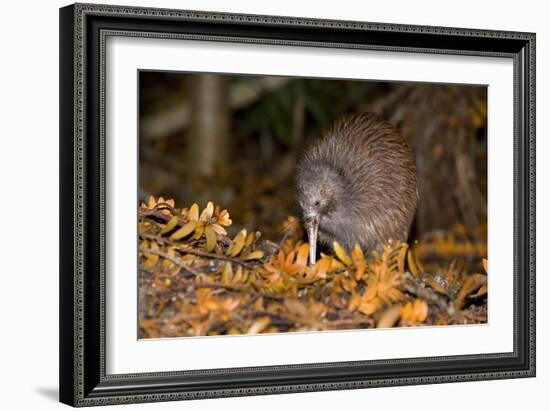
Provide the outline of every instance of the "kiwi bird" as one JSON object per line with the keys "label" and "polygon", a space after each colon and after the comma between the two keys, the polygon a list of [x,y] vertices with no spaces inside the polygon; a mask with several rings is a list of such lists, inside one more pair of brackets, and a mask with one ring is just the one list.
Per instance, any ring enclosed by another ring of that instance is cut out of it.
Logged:
{"label": "kiwi bird", "polygon": [[399,132],[386,121],[370,113],[347,114],[338,118],[328,127],[321,134],[305,152],[298,164],[296,176],[297,199],[301,209],[303,225],[307,233],[310,246],[310,264],[315,264],[317,243],[332,245],[336,241],[349,251],[357,244],[364,250],[379,249],[382,243],[392,240],[406,241],[416,209],[418,196],[416,167],[413,153]]}

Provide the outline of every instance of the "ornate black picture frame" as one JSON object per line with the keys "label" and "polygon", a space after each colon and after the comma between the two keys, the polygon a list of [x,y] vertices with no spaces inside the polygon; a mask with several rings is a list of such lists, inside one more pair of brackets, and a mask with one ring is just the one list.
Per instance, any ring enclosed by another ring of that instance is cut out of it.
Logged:
{"label": "ornate black picture frame", "polygon": [[[535,377],[535,34],[527,33],[296,18],[82,4],[76,4],[60,9],[60,199],[61,215],[60,236],[60,401],[75,406],[81,406],[314,391],[526,377]],[[514,222],[514,277],[514,352],[395,360],[380,360],[207,370],[111,375],[105,373],[105,272],[105,117],[104,102],[105,80],[105,38],[113,35],[161,38],[180,38],[252,43],[415,52],[439,54],[514,58]]]}

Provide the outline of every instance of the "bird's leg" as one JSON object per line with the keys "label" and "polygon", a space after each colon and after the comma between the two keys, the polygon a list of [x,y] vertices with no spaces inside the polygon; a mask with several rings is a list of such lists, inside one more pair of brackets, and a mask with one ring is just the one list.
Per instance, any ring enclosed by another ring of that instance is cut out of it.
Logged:
{"label": "bird's leg", "polygon": [[316,250],[317,240],[319,221],[319,216],[310,216],[306,219],[304,224],[307,232],[309,244],[309,259],[310,265],[314,265],[316,262]]}

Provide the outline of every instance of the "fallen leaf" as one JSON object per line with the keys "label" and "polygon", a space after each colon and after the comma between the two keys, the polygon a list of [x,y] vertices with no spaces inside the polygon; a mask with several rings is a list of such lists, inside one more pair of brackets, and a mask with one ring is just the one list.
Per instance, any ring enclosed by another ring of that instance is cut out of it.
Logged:
{"label": "fallen leaf", "polygon": [[270,325],[271,321],[269,317],[265,316],[257,320],[251,325],[247,331],[247,334],[255,334],[260,333],[264,330]]}
{"label": "fallen leaf", "polygon": [[188,216],[191,221],[198,221],[199,219],[199,207],[197,203],[195,203],[190,207]]}
{"label": "fallen leaf", "polygon": [[480,274],[473,274],[467,278],[457,296],[454,302],[455,311],[457,312],[461,309],[463,304],[466,297],[478,289],[487,282],[487,276]]}
{"label": "fallen leaf", "polygon": [[389,328],[394,326],[399,319],[401,314],[400,314],[402,306],[400,304],[396,304],[385,310],[378,321],[376,328]]}
{"label": "fallen leaf", "polygon": [[339,259],[344,265],[349,266],[352,264],[352,260],[343,248],[338,242],[334,242],[333,245],[334,250],[336,254]]}
{"label": "fallen leaf", "polygon": [[166,224],[160,232],[161,235],[163,235],[171,231],[177,226],[179,219],[179,217],[177,216],[173,216]]}
{"label": "fallen leaf", "polygon": [[299,247],[295,263],[298,265],[306,267],[308,263],[309,248],[309,244],[308,243],[304,243]]}
{"label": "fallen leaf", "polygon": [[192,233],[195,229],[197,225],[197,221],[191,221],[187,223],[182,227],[173,233],[170,237],[171,240],[175,240],[176,241],[181,239],[187,236]]}
{"label": "fallen leaf", "polygon": [[264,252],[260,250],[256,250],[247,254],[243,258],[243,260],[247,261],[252,260],[260,259],[264,257]]}
{"label": "fallen leaf", "polygon": [[234,257],[239,254],[242,250],[245,244],[246,235],[247,235],[246,229],[243,229],[236,235],[231,244],[228,248],[226,252],[228,256]]}
{"label": "fallen leaf", "polygon": [[402,320],[409,321],[415,323],[420,323],[425,321],[427,317],[428,313],[428,306],[426,302],[419,299],[406,303],[400,310],[400,315]]}
{"label": "fallen leaf", "polygon": [[216,234],[213,229],[209,226],[208,225],[205,229],[206,243],[206,248],[209,252],[213,251],[216,245]]}

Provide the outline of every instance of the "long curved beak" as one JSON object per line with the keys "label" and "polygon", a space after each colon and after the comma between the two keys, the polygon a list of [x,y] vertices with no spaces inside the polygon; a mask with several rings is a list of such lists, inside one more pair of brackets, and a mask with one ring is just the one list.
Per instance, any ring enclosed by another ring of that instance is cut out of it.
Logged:
{"label": "long curved beak", "polygon": [[310,265],[314,265],[316,262],[316,250],[318,231],[320,216],[317,214],[311,214],[304,217],[304,225],[306,229],[310,248],[309,251],[309,259]]}

